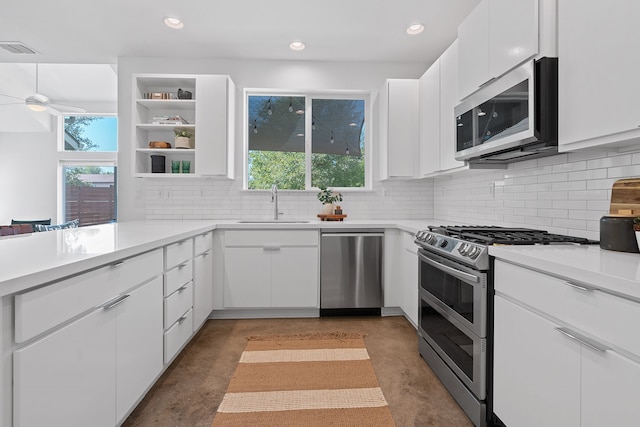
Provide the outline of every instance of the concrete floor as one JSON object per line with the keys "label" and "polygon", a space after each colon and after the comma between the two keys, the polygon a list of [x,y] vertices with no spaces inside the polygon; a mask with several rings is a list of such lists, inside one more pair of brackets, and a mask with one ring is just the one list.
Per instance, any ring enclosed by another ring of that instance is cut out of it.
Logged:
{"label": "concrete floor", "polygon": [[161,377],[126,421],[123,427],[151,426],[164,427],[210,427],[246,342],[245,337],[253,335],[287,334],[323,331],[346,331],[366,334],[365,342],[380,385],[398,427],[439,426],[456,427],[473,426],[469,420],[420,356],[417,347],[417,332],[404,317],[324,317],[309,319],[275,319],[209,320]]}

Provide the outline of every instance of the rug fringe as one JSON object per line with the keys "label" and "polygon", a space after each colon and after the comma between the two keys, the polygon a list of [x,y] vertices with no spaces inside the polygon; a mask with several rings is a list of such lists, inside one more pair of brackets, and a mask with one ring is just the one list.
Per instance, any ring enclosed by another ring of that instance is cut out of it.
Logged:
{"label": "rug fringe", "polygon": [[365,338],[366,334],[354,332],[336,331],[330,332],[318,332],[299,334],[284,334],[286,335],[279,334],[260,336],[249,336],[245,338],[250,341],[271,341],[294,340],[310,340],[333,339],[352,339]]}

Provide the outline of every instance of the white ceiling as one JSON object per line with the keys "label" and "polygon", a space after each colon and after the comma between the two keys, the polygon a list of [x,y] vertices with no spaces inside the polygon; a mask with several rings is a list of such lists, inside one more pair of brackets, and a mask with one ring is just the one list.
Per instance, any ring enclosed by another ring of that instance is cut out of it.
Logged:
{"label": "white ceiling", "polygon": [[[36,50],[38,55],[15,55],[0,49],[0,62],[81,63],[99,63],[116,64],[118,56],[165,57],[346,61],[390,61],[432,63],[456,37],[457,27],[480,0],[324,0],[320,1],[296,0],[235,0],[223,1],[201,0],[180,1],[160,0],[118,0],[104,1],[66,0],[59,2],[48,0],[13,1],[0,13],[0,41],[19,41]],[[163,25],[162,20],[167,15],[180,17],[185,23],[183,30],[172,30]],[[408,36],[405,31],[409,25],[418,22],[425,23],[426,30],[418,36]],[[302,52],[291,51],[287,45],[293,40],[303,40],[308,47]]]}

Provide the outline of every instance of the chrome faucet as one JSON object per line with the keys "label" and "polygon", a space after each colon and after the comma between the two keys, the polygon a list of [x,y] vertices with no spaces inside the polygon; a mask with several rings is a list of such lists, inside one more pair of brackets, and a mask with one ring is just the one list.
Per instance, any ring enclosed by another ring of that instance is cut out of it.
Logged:
{"label": "chrome faucet", "polygon": [[276,184],[273,184],[271,188],[271,202],[274,203],[274,215],[273,219],[278,221],[280,213],[281,214],[283,214],[283,212],[279,212],[278,203],[278,189]]}

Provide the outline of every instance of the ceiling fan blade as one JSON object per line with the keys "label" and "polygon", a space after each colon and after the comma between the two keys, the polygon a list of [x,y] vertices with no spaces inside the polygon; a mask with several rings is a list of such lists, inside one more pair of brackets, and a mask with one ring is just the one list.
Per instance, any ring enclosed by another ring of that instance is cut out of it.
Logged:
{"label": "ceiling fan blade", "polygon": [[83,113],[87,111],[83,108],[65,105],[51,103],[47,105],[50,109],[55,110],[60,114],[69,113]]}
{"label": "ceiling fan blade", "polygon": [[0,103],[0,106],[11,105],[24,105],[24,101],[20,101],[22,102],[16,102],[4,103]]}

